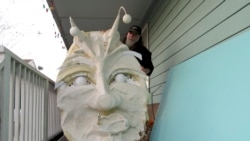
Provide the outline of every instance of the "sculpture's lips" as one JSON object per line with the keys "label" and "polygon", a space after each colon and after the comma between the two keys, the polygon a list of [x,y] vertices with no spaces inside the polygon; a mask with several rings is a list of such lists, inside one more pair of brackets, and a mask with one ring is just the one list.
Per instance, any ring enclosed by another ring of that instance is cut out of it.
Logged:
{"label": "sculpture's lips", "polygon": [[103,116],[99,117],[99,120],[98,125],[96,125],[93,127],[92,132],[97,132],[104,135],[111,134],[117,134],[125,131],[129,128],[129,124],[127,119],[124,118],[121,114],[115,113],[107,116]]}

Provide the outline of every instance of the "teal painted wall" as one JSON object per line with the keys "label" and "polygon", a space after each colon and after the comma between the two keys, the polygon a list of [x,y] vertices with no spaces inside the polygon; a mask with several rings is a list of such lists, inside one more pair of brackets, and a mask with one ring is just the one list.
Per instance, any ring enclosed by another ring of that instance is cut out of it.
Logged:
{"label": "teal painted wall", "polygon": [[155,124],[152,132],[150,141],[250,141],[250,31],[246,30],[245,32],[235,37],[223,42],[212,48],[182,63],[177,65],[170,69],[166,82]]}

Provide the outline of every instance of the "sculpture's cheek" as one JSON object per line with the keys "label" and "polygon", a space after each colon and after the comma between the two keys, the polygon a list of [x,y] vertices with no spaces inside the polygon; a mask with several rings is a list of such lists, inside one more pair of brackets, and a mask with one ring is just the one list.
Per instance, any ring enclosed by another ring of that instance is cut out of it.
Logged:
{"label": "sculpture's cheek", "polygon": [[96,90],[93,86],[87,86],[89,87],[83,86],[85,87],[70,87],[60,90],[60,91],[57,96],[57,102],[58,108],[62,110],[63,111],[70,112],[76,108],[76,109],[85,107],[88,108],[87,103],[88,99],[90,96],[95,94]]}

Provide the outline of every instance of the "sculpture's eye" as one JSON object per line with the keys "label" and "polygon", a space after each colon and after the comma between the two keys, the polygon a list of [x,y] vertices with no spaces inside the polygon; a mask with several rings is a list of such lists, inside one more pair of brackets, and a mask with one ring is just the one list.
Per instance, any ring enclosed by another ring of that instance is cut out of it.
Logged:
{"label": "sculpture's eye", "polygon": [[91,85],[93,84],[93,80],[90,79],[90,76],[89,76],[85,74],[78,75],[80,74],[76,75],[72,75],[68,77],[65,78],[64,81],[61,81],[55,84],[55,89],[63,89],[69,87],[76,86]]}
{"label": "sculpture's eye", "polygon": [[137,86],[137,81],[135,76],[129,73],[125,73],[119,72],[121,73],[116,73],[116,74],[111,76],[109,83],[109,84],[118,83],[123,83],[136,84]]}
{"label": "sculpture's eye", "polygon": [[123,83],[127,82],[127,78],[128,79],[124,74],[118,73],[120,74],[115,75],[114,80],[116,82],[125,82]]}
{"label": "sculpture's eye", "polygon": [[68,81],[68,85],[71,86],[79,86],[88,85],[92,85],[93,83],[93,79],[91,79],[90,75],[85,74],[83,75],[74,75],[76,76],[72,77],[70,81]]}
{"label": "sculpture's eye", "polygon": [[82,73],[72,74],[65,78],[64,81],[65,82],[67,86],[77,86],[90,85],[94,84],[94,82],[93,75],[92,75],[89,73],[84,72]]}
{"label": "sculpture's eye", "polygon": [[77,76],[73,82],[74,87],[75,86],[86,85],[92,84],[91,83],[86,76],[78,76],[78,78]]}

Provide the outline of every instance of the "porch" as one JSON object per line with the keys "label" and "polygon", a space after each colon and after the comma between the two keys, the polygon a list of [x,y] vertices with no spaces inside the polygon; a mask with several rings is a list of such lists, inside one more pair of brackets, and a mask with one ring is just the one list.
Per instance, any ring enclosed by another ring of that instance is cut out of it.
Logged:
{"label": "porch", "polygon": [[62,137],[62,130],[60,124],[60,113],[56,105],[56,92],[54,89],[54,81],[53,81],[41,73],[35,68],[28,64],[10,51],[2,46],[0,46],[0,141],[48,141],[55,140],[66,141]]}

